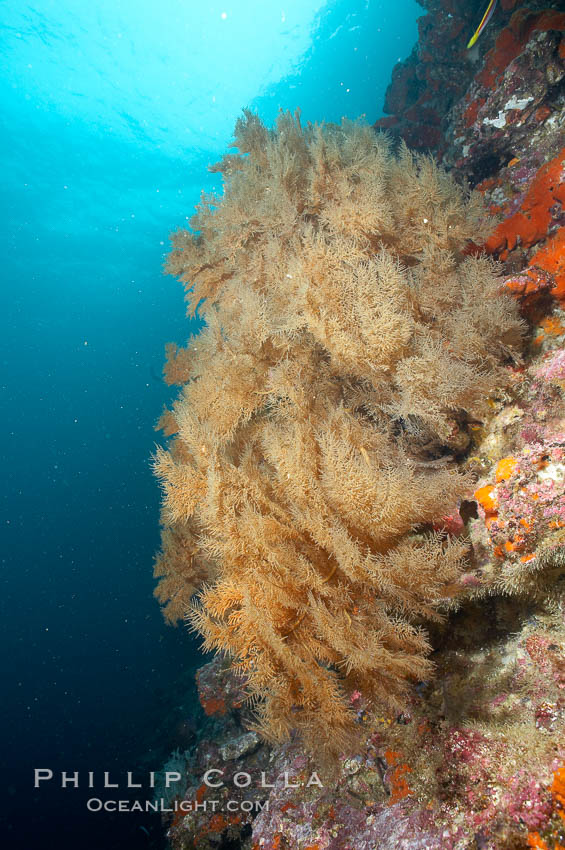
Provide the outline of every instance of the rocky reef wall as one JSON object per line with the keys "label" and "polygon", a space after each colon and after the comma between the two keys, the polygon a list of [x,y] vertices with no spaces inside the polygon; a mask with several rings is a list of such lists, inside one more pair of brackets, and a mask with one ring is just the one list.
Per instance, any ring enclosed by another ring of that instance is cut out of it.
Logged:
{"label": "rocky reef wall", "polygon": [[448,509],[438,529],[471,541],[472,559],[460,580],[462,601],[458,611],[430,632],[435,675],[414,685],[403,712],[376,710],[360,688],[348,696],[364,744],[341,755],[337,773],[325,775],[315,756],[306,754],[298,738],[273,746],[251,731],[244,683],[220,657],[204,667],[197,678],[205,716],[199,741],[181,756],[187,778],[165,823],[173,850],[235,848],[263,850],[562,850],[565,845],[565,362],[565,134],[565,13],[559,3],[501,1],[472,52],[465,48],[485,4],[460,0],[421,0],[427,12],[419,21],[419,40],[410,58],[395,68],[384,108],[389,115],[375,124],[420,150],[433,152],[457,179],[478,188],[494,218],[488,238],[469,247],[469,253],[488,253],[500,263],[500,288],[515,297],[528,330],[522,362],[508,364],[505,388],[488,396],[489,415],[474,424],[460,467],[475,483],[456,509]]}

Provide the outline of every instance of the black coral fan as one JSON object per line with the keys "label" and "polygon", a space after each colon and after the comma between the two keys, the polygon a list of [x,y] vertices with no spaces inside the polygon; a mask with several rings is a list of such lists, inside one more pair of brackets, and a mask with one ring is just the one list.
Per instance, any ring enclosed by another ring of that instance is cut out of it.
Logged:
{"label": "black coral fan", "polygon": [[501,295],[490,260],[463,255],[469,240],[481,236],[482,205],[459,188],[432,160],[403,149],[393,156],[388,138],[356,123],[301,127],[298,115],[281,114],[273,131],[247,111],[235,128],[237,155],[226,156],[214,169],[223,173],[224,195],[204,198],[191,224],[194,230],[175,233],[167,269],[185,282],[191,311],[201,311],[206,327],[183,349],[169,348],[168,380],[184,384],[178,402],[162,421],[172,442],[157,454],[156,470],[164,488],[164,542],[155,573],[163,578],[157,592],[170,621],[184,614],[196,589],[200,592],[188,615],[208,648],[227,652],[246,676],[262,733],[279,740],[297,727],[309,745],[339,751],[355,726],[349,696],[357,688],[370,700],[399,706],[408,681],[429,676],[428,641],[421,620],[439,616],[462,569],[466,544],[433,532],[432,525],[466,490],[469,482],[449,459],[463,444],[467,423],[481,416],[488,395],[502,378],[501,363],[520,342],[521,326],[509,299]]}

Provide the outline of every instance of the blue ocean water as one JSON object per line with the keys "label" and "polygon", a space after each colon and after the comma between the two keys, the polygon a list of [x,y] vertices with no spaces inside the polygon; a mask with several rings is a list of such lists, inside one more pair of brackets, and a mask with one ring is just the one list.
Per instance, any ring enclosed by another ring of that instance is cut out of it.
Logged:
{"label": "blue ocean water", "polygon": [[[172,396],[160,379],[166,341],[183,342],[192,330],[185,316],[181,285],[161,274],[170,231],[186,224],[202,191],[219,185],[206,168],[224,152],[242,107],[254,109],[270,124],[280,108],[301,108],[303,120],[330,121],[365,116],[371,123],[379,117],[393,65],[412,50],[420,8],[414,0],[262,0],[198,3],[193,0],[35,0],[3,0],[1,7],[0,91],[2,132],[1,331],[3,377],[2,544],[3,757],[6,786],[2,847],[157,848],[162,840],[158,817],[87,813],[87,772],[159,769],[161,755],[182,744],[192,721],[191,683],[202,658],[190,634],[164,626],[153,594],[152,557],[159,544],[159,492],[150,467],[155,421]],[[33,768],[53,769],[54,781],[34,790]],[[79,771],[80,788],[60,788],[62,771]]]}

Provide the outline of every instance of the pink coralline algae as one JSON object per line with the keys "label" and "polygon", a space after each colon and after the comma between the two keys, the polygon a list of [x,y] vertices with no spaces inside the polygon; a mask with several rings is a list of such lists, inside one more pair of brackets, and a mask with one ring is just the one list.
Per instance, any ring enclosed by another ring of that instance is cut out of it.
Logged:
{"label": "pink coralline algae", "polygon": [[[512,470],[508,476],[493,485],[489,496],[490,510],[486,510],[479,500],[484,515],[495,556],[504,560],[507,565],[517,558],[521,563],[533,562],[535,550],[541,538],[547,535],[547,531],[565,527],[565,496],[563,492],[563,484],[565,469],[565,433],[543,441],[530,443],[516,456]],[[482,487],[477,492],[481,494]]]}
{"label": "pink coralline algae", "polygon": [[537,371],[538,377],[546,381],[556,382],[562,386],[565,381],[565,350],[559,350],[553,354],[550,358],[541,365]]}
{"label": "pink coralline algae", "polygon": [[[462,652],[470,634],[466,628],[439,653],[437,682],[424,684],[415,691],[409,713],[402,715],[369,715],[359,722],[366,730],[366,746],[359,752],[344,755],[337,773],[326,774],[312,757],[304,755],[297,740],[271,749],[265,742],[235,758],[225,756],[232,749],[225,743],[242,732],[234,709],[210,729],[215,739],[203,739],[189,758],[190,776],[201,777],[188,785],[183,799],[188,811],[171,816],[168,833],[172,848],[207,850],[232,844],[256,850],[414,850],[507,850],[525,846],[528,834],[553,835],[559,818],[552,795],[552,775],[565,758],[565,744],[562,736],[564,700],[557,695],[565,683],[555,635],[539,624],[525,626],[525,631],[500,647],[482,648],[489,630],[488,619],[470,615],[478,636],[473,652]],[[201,779],[212,765],[219,787],[210,787]],[[209,684],[222,671],[214,661],[204,675]],[[539,699],[540,693],[552,693],[552,701]]]}

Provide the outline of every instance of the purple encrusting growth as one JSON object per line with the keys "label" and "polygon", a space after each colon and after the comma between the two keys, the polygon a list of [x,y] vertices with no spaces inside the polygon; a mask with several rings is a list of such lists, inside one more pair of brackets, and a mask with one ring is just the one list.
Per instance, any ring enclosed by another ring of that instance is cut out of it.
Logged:
{"label": "purple encrusting growth", "polygon": [[551,355],[548,360],[543,363],[538,369],[537,374],[541,379],[550,382],[565,382],[565,350],[558,350]]}

